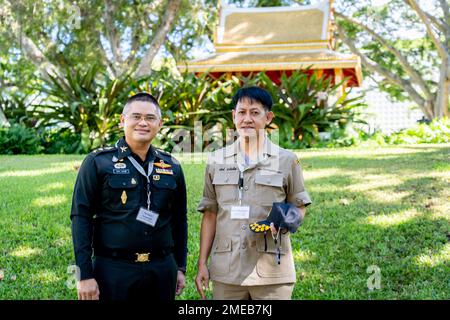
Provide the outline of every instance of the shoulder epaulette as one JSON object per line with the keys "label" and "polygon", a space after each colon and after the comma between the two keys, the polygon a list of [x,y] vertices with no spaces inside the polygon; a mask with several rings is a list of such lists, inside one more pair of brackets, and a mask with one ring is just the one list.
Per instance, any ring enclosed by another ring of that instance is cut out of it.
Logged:
{"label": "shoulder epaulette", "polygon": [[93,154],[95,156],[108,152],[111,152],[117,150],[117,148],[113,146],[107,146],[105,147],[101,147],[92,151],[91,154]]}
{"label": "shoulder epaulette", "polygon": [[155,148],[155,151],[159,157],[164,159],[164,160],[173,164],[179,164],[179,161],[168,152],[165,151],[161,149],[157,148]]}
{"label": "shoulder epaulette", "polygon": [[157,152],[158,153],[165,156],[171,157],[171,154],[161,149],[157,148],[155,148],[155,152],[156,150]]}

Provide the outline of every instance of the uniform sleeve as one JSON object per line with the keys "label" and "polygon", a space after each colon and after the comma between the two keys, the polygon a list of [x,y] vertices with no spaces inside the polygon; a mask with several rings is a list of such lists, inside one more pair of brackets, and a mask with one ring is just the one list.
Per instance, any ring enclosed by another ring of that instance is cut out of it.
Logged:
{"label": "uniform sleeve", "polygon": [[93,223],[93,219],[95,207],[95,198],[97,194],[98,185],[97,170],[93,156],[88,155],[83,162],[79,170],[74,189],[72,201],[71,215],[70,216],[72,223],[72,235],[76,264],[80,270],[80,280],[93,278],[92,257]]}
{"label": "uniform sleeve", "polygon": [[179,177],[177,183],[177,194],[175,208],[174,207],[175,216],[172,222],[172,226],[174,245],[174,256],[178,266],[178,268],[184,271],[186,270],[187,258],[187,239],[188,235],[187,214],[187,202],[186,187],[184,175],[180,165],[180,172]]}
{"label": "uniform sleeve", "polygon": [[212,170],[214,166],[213,166],[209,160],[208,161],[205,171],[204,183],[203,196],[196,210],[203,213],[206,211],[217,213],[218,209],[218,205],[215,191],[213,183],[212,184],[213,179]]}
{"label": "uniform sleeve", "polygon": [[291,169],[290,173],[288,177],[288,182],[287,191],[288,193],[287,198],[287,202],[293,204],[297,206],[307,206],[312,203],[308,193],[305,188],[304,184],[304,180],[302,170],[298,159],[296,156],[292,158]]}

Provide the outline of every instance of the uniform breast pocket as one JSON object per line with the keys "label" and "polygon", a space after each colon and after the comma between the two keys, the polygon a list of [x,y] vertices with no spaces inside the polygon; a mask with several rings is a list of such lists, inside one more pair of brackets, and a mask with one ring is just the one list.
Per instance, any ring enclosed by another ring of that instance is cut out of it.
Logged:
{"label": "uniform breast pocket", "polygon": [[109,193],[105,198],[107,203],[104,204],[110,207],[115,210],[126,210],[134,208],[138,206],[140,199],[139,188],[137,188],[138,182],[138,177],[133,175],[112,175],[107,178],[107,189]]}
{"label": "uniform breast pocket", "polygon": [[216,171],[214,175],[213,184],[214,185],[218,203],[234,203],[238,201],[238,192],[239,172],[237,169],[232,171]]}
{"label": "uniform breast pocket", "polygon": [[279,173],[262,171],[257,172],[255,176],[255,183],[256,193],[260,198],[261,202],[259,203],[264,206],[271,206],[275,202],[283,202],[286,197],[285,191],[283,185],[283,174]]}
{"label": "uniform breast pocket", "polygon": [[175,196],[175,192],[177,185],[175,178],[171,175],[160,175],[156,181],[153,175],[153,184],[151,200],[152,202],[152,209],[160,212],[165,211],[170,209],[174,201],[176,201]]}
{"label": "uniform breast pocket", "polygon": [[277,252],[277,248],[271,236],[267,236],[266,242],[263,236],[260,236],[257,240],[257,249],[259,256],[256,267],[257,272],[260,277],[267,278],[285,277],[289,275],[295,275],[294,265],[289,236],[285,235],[281,236],[280,253],[280,264],[278,264],[276,258]]}

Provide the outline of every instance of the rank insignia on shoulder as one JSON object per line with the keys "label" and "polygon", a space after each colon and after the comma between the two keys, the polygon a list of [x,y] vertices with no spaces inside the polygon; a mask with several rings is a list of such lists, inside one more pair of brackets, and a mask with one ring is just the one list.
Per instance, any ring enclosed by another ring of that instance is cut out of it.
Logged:
{"label": "rank insignia on shoulder", "polygon": [[128,148],[129,147],[123,146],[120,147],[121,151],[121,152],[125,152]]}
{"label": "rank insignia on shoulder", "polygon": [[164,160],[160,160],[160,162],[159,163],[155,162],[154,165],[157,167],[164,169],[171,168],[172,166],[172,165],[164,163]]}
{"label": "rank insignia on shoulder", "polygon": [[122,169],[126,168],[126,164],[124,163],[115,163],[114,166],[116,169]]}
{"label": "rank insignia on shoulder", "polygon": [[157,181],[160,180],[160,175],[153,175],[153,180]]}
{"label": "rank insignia on shoulder", "polygon": [[169,169],[167,169],[155,168],[156,173],[169,175],[173,175],[173,170]]}

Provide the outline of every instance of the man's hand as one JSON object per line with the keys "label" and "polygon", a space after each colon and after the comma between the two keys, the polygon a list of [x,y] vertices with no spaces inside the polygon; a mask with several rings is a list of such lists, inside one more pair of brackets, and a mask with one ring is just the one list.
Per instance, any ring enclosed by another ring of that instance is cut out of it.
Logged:
{"label": "man's hand", "polygon": [[199,264],[198,269],[197,275],[195,281],[196,287],[198,292],[201,296],[201,297],[204,301],[206,298],[204,292],[204,290],[209,290],[209,272],[205,262],[204,264]]}
{"label": "man's hand", "polygon": [[178,270],[177,276],[177,280],[176,293],[177,296],[181,294],[186,284],[185,278],[185,274],[181,271]]}
{"label": "man's hand", "polygon": [[77,289],[78,299],[81,300],[99,300],[99,296],[100,294],[97,282],[93,277],[92,279],[82,280],[77,282]]}

